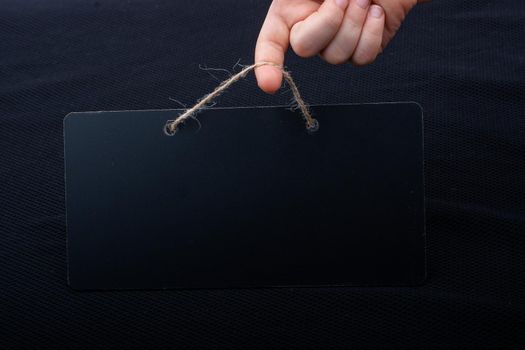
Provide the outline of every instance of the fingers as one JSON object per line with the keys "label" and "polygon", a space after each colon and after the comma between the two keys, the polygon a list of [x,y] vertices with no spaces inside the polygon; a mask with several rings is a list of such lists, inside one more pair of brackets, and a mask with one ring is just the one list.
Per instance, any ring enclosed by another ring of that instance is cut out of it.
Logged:
{"label": "fingers", "polygon": [[[381,45],[389,40],[383,40],[384,28],[393,28],[393,24],[385,27],[385,14],[381,6],[369,4],[371,0],[325,0],[321,5],[316,1],[303,1],[299,2],[277,1],[273,2],[263,25],[257,41],[255,55],[255,62],[270,62],[283,67],[285,54],[290,44],[298,56],[306,57],[314,56],[321,52],[321,56],[330,63],[337,64],[345,62],[349,60],[356,65],[364,65],[372,62],[381,50]],[[269,66],[261,66],[255,69],[258,86],[267,93],[273,93],[281,87],[283,75],[280,68]]]}
{"label": "fingers", "polygon": [[364,23],[367,17],[367,13],[369,9],[370,0],[351,0],[346,11],[345,15],[339,30],[329,45],[325,48],[321,54],[321,57],[328,62],[332,64],[339,64],[348,62],[355,50],[359,41]]}
{"label": "fingers", "polygon": [[[273,63],[280,66],[284,66],[284,57],[289,45],[290,28],[296,23],[303,20],[320,8],[316,1],[299,1],[293,2],[293,6],[290,6],[291,2],[287,1],[273,1],[266,18],[262,27],[257,41],[255,53],[255,62],[260,62],[264,61]],[[282,81],[282,71],[278,68],[270,66],[261,66],[254,69],[259,87],[264,91],[268,93],[273,93],[280,88]]]}
{"label": "fingers", "polygon": [[318,10],[305,19],[294,24],[290,33],[290,43],[296,54],[302,57],[310,57],[316,55],[328,45],[337,33],[343,20],[345,11],[348,4],[348,0],[325,0]]}
{"label": "fingers", "polygon": [[385,21],[385,16],[382,7],[377,5],[371,5],[368,12],[359,40],[354,52],[351,60],[353,64],[359,66],[368,64],[374,61],[376,57],[381,50],[381,45]]}
{"label": "fingers", "polygon": [[382,49],[384,49],[395,35],[402,23],[406,16],[410,11],[418,2],[417,0],[405,0],[397,2],[393,2],[390,0],[375,0],[375,3],[383,8],[385,14],[387,14],[385,17],[385,26],[383,36],[382,45]]}
{"label": "fingers", "polygon": [[[283,67],[285,53],[288,47],[289,33],[289,29],[285,22],[279,16],[274,14],[270,11],[262,27],[257,41],[255,53],[255,62],[260,62],[264,61],[274,63]],[[262,90],[268,93],[273,93],[280,88],[282,81],[282,72],[279,68],[270,66],[260,66],[255,69],[255,73],[258,85]]]}

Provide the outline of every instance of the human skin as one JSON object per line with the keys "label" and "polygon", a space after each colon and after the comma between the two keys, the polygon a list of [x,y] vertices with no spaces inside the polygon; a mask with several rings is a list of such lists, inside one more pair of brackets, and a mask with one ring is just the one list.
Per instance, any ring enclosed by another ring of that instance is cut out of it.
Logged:
{"label": "human skin", "polygon": [[[408,13],[416,4],[416,0],[274,0],[269,9],[258,38],[255,53],[255,62],[271,62],[276,65],[283,66],[286,51],[290,45],[297,55],[304,58],[319,55],[330,64],[340,64],[350,62],[358,67],[372,63],[394,36]],[[279,89],[282,83],[282,71],[276,67],[268,65],[255,68],[258,86],[265,92],[272,93]]]}

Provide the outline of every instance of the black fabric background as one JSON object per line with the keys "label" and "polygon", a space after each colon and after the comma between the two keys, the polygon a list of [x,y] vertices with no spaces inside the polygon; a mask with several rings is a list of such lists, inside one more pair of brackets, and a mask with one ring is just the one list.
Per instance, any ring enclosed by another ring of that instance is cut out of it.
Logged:
{"label": "black fabric background", "polygon": [[[264,348],[523,348],[525,344],[525,233],[524,197],[525,96],[524,39],[525,2],[513,0],[441,0],[417,7],[407,19],[396,39],[374,64],[368,67],[330,66],[318,59],[302,60],[290,53],[287,64],[309,104],[415,100],[425,109],[425,141],[429,274],[428,284],[418,288],[332,288],[231,290],[98,292],[78,293],[66,286],[66,263],[62,119],[70,111],[173,108],[180,108],[169,96],[189,105],[218,83],[198,65],[230,69],[240,59],[245,65],[253,61],[253,47],[269,2],[256,0],[40,1],[2,0],[0,10],[0,348],[250,348],[258,346]],[[252,75],[218,100],[219,106],[279,105],[289,102],[290,92],[267,96],[257,90]],[[216,71],[219,80],[226,76]]]}

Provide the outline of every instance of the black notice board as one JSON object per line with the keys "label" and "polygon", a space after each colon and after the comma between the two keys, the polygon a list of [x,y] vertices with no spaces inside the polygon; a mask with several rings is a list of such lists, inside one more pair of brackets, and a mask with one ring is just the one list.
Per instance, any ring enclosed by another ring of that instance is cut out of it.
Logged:
{"label": "black notice board", "polygon": [[135,289],[342,285],[416,285],[422,283],[426,275],[425,260],[422,111],[416,103],[385,103],[378,104],[313,106],[312,110],[321,125],[316,133],[307,133],[299,114],[282,107],[230,108],[204,110],[198,115],[203,127],[190,120],[172,137],[163,134],[163,125],[181,112],[176,110],[97,112],[70,113],[64,120],[69,285],[76,289]]}

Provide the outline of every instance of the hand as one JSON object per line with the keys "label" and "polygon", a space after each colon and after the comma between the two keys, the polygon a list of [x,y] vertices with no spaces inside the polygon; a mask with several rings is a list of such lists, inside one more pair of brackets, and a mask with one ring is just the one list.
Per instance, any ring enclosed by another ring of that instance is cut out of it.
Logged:
{"label": "hand", "polygon": [[[319,54],[323,59],[332,64],[341,64],[349,61],[358,66],[365,65],[371,63],[393,37],[410,9],[416,4],[418,0],[273,0],[259,35],[257,42],[255,54],[255,62],[268,61],[281,66],[284,65],[284,56],[290,44],[296,54],[302,57],[310,57]],[[268,93],[272,93],[280,88],[282,81],[282,71],[276,67],[268,66],[260,66],[255,71],[258,84],[261,89]]]}

